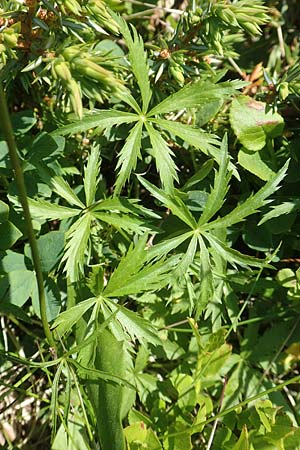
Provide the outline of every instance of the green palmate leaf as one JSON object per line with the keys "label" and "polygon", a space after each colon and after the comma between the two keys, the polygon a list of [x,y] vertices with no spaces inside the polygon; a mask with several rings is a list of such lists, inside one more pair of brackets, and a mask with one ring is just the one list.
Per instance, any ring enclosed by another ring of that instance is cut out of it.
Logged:
{"label": "green palmate leaf", "polygon": [[145,51],[142,37],[138,35],[136,29],[131,25],[130,29],[125,20],[115,14],[112,13],[115,20],[118,24],[127,46],[129,51],[128,57],[131,64],[132,71],[136,79],[139,86],[142,97],[143,103],[143,112],[146,113],[150,102],[152,93],[151,91],[148,73],[149,73],[149,68],[147,62],[147,55]]}
{"label": "green palmate leaf", "polygon": [[235,94],[237,89],[244,87],[247,83],[236,81],[230,81],[217,84],[205,81],[199,81],[187,85],[177,92],[169,96],[151,110],[147,115],[149,117],[159,114],[164,114],[173,111],[188,108],[198,107],[209,103],[210,101],[214,101],[219,98],[227,98],[227,97]]}
{"label": "green palmate leaf", "polygon": [[[189,144],[200,150],[207,155],[211,155],[220,165],[221,158],[221,154],[219,149],[220,143],[217,136],[210,134],[189,125],[186,125],[178,122],[170,121],[163,119],[151,119],[151,122],[157,123],[160,126],[166,130],[182,139]],[[234,165],[229,161],[229,168],[234,174],[237,179],[239,179],[238,173]]]}
{"label": "green palmate leaf", "polygon": [[141,215],[147,217],[157,218],[160,219],[159,215],[144,207],[139,204],[139,200],[135,199],[128,199],[124,197],[115,197],[102,200],[96,203],[91,207],[90,206],[90,211],[109,211],[116,212],[131,213],[135,215]]}
{"label": "green palmate leaf", "polygon": [[144,236],[140,237],[135,246],[131,245],[128,250],[126,255],[122,258],[118,266],[113,273],[104,291],[104,295],[108,296],[112,292],[121,287],[130,279],[132,275],[138,272],[142,267],[146,259],[147,252],[146,249],[146,245],[148,236],[146,233]]}
{"label": "green palmate leaf", "polygon": [[294,199],[288,202],[283,202],[282,204],[271,207],[273,208],[268,212],[267,212],[261,220],[258,225],[261,225],[269,220],[273,219],[274,218],[279,217],[282,215],[289,214],[298,211],[300,208],[300,200],[296,199]]}
{"label": "green palmate leaf", "polygon": [[173,190],[173,186],[174,180],[178,182],[178,177],[176,172],[177,168],[172,158],[174,155],[166,142],[161,136],[161,134],[150,125],[146,121],[145,125],[150,138],[152,148],[151,151],[156,163],[157,170],[159,173],[161,181],[163,186],[167,192],[171,192]]}
{"label": "green palmate leaf", "polygon": [[142,343],[151,343],[155,345],[160,345],[161,341],[158,336],[158,332],[149,321],[141,317],[137,313],[117,304],[113,301],[109,299],[105,299],[105,302],[110,312],[109,312],[108,316],[116,311],[116,318],[120,323],[122,327],[130,336],[132,340],[136,339]]}
{"label": "green palmate leaf", "polygon": [[270,202],[266,199],[279,189],[279,185],[285,176],[288,167],[289,161],[287,161],[277,174],[260,189],[256,194],[252,195],[244,202],[240,204],[232,211],[224,217],[216,219],[215,221],[209,223],[204,226],[205,229],[225,228],[239,222],[244,220],[248,216],[258,211],[261,207]]}
{"label": "green palmate leaf", "polygon": [[206,154],[210,154],[214,156],[214,154],[218,155],[218,151],[216,147],[219,147],[219,142],[218,137],[207,133],[203,131],[192,126],[177,122],[165,120],[166,119],[151,119],[151,122],[158,124],[162,128],[175,135],[179,137],[189,144],[202,151]]}
{"label": "green palmate leaf", "polygon": [[62,259],[62,263],[65,262],[65,269],[69,278],[71,282],[78,280],[80,273],[83,273],[84,262],[85,252],[86,252],[89,238],[91,222],[93,218],[91,214],[87,212],[74,223],[71,227],[66,234],[66,238],[67,242],[65,248],[65,253]]}
{"label": "green palmate leaf", "polygon": [[74,192],[74,191],[67,182],[61,177],[56,176],[52,178],[51,179],[51,186],[54,191],[60,196],[68,202],[68,203],[73,204],[84,210],[85,206],[80,200]]}
{"label": "green palmate leaf", "polygon": [[78,120],[70,124],[56,130],[51,133],[52,136],[60,135],[73,134],[81,132],[85,132],[91,128],[99,127],[103,129],[109,128],[115,125],[119,125],[125,123],[130,123],[139,120],[139,116],[135,114],[130,113],[126,113],[122,111],[110,110],[94,110],[92,113],[86,114],[82,120]]}
{"label": "green palmate leaf", "polygon": [[194,260],[197,248],[197,241],[198,239],[196,234],[194,234],[192,238],[184,255],[176,268],[174,275],[180,277],[184,276],[186,273],[189,267],[192,263]]}
{"label": "green palmate leaf", "polygon": [[[171,282],[172,278],[173,278],[172,273],[174,269],[177,265],[181,257],[177,255],[166,260],[162,260],[156,263],[147,265],[137,273],[131,276],[124,285],[109,292],[109,297],[113,297],[136,294],[148,291],[153,291],[161,289]],[[106,291],[104,295],[107,295]]]}
{"label": "green palmate leaf", "polygon": [[125,144],[119,154],[118,159],[118,163],[116,168],[119,172],[116,181],[114,195],[118,195],[125,183],[129,178],[131,173],[136,167],[138,157],[140,157],[141,140],[143,124],[140,120],[131,130]]}
{"label": "green palmate leaf", "polygon": [[57,332],[60,337],[61,337],[66,333],[70,331],[74,325],[84,315],[86,311],[93,307],[97,300],[96,298],[91,298],[81,302],[73,307],[59,314],[59,315],[55,320],[51,328]]}
{"label": "green palmate leaf", "polygon": [[30,211],[33,217],[44,219],[54,220],[59,219],[66,219],[80,214],[81,210],[75,208],[71,208],[57,205],[56,204],[52,204],[43,200],[35,200],[28,198],[28,200]]}
{"label": "green palmate leaf", "polygon": [[171,210],[173,214],[177,216],[181,220],[185,223],[191,228],[193,229],[197,228],[197,224],[194,218],[186,206],[178,195],[176,195],[176,190],[173,189],[172,196],[160,189],[155,186],[143,178],[138,175],[138,179],[153,196]]}
{"label": "green palmate leaf", "polygon": [[101,161],[100,158],[99,146],[92,146],[90,155],[89,155],[87,164],[84,171],[84,186],[86,202],[86,206],[90,206],[94,202],[98,179],[100,166]]}
{"label": "green palmate leaf", "polygon": [[261,268],[272,267],[265,260],[261,260],[241,253],[240,252],[229,247],[221,241],[216,237],[209,233],[203,233],[203,235],[208,241],[211,246],[223,259],[227,261],[233,265],[238,265],[246,267],[256,267]]}
{"label": "green palmate leaf", "polygon": [[226,194],[228,191],[228,184],[232,173],[228,172],[228,168],[229,158],[227,150],[227,136],[225,135],[222,142],[221,149],[221,157],[219,170],[215,176],[214,185],[209,195],[202,214],[198,222],[200,226],[207,222],[219,211],[223,204],[225,199]]}
{"label": "green palmate leaf", "polygon": [[188,239],[193,237],[193,231],[189,231],[172,238],[168,239],[165,240],[160,243],[153,246],[148,249],[147,258],[148,261],[152,260],[152,259],[166,255],[170,252],[176,248]]}
{"label": "green palmate leaf", "polygon": [[122,229],[129,232],[134,233],[140,234],[151,229],[144,220],[142,220],[136,216],[130,216],[126,214],[109,212],[93,212],[93,217],[97,218],[97,219],[109,224],[118,229]]}
{"label": "green palmate leaf", "polygon": [[150,263],[144,266],[147,256],[147,252],[145,248],[147,239],[147,235],[144,235],[137,243],[135,247],[131,246],[128,251],[126,256],[121,261],[111,277],[103,293],[104,296],[109,297],[115,297],[140,293],[145,291],[149,291],[163,288],[170,280],[172,275],[171,273],[173,269],[179,261],[179,256],[155,263],[154,264]]}
{"label": "green palmate leaf", "polygon": [[266,144],[267,139],[276,137],[281,135],[284,127],[284,122],[282,116],[271,111],[266,112],[267,104],[262,102],[259,102],[248,96],[242,96],[235,99],[232,103],[230,114],[231,125],[236,135],[245,148],[252,151],[257,151],[262,149]]}
{"label": "green palmate leaf", "polygon": [[118,96],[122,101],[126,103],[139,115],[141,115],[142,112],[140,107],[136,100],[135,99],[131,94],[129,90],[124,86],[123,85],[120,94]]}
{"label": "green palmate leaf", "polygon": [[201,235],[198,235],[198,239],[200,248],[200,290],[199,297],[197,300],[195,307],[195,316],[197,320],[202,312],[204,310],[208,303],[213,297],[213,278],[211,264],[208,250],[203,239],[202,239]]}

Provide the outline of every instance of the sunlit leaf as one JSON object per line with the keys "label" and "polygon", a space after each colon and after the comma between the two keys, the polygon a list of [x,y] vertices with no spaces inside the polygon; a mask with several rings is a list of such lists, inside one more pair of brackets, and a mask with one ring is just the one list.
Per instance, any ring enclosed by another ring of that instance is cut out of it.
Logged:
{"label": "sunlit leaf", "polygon": [[44,219],[54,220],[59,219],[65,219],[76,216],[80,214],[81,210],[75,208],[71,208],[62,206],[42,200],[43,199],[36,200],[28,198],[28,200],[30,211],[33,217]]}
{"label": "sunlit leaf", "polygon": [[211,234],[205,232],[204,236],[208,240],[210,244],[217,252],[219,254],[223,257],[223,259],[227,261],[233,265],[238,265],[246,267],[259,267],[257,268],[266,267],[271,267],[266,261],[250,256],[243,254],[240,252],[231,248],[226,245],[221,241]]}
{"label": "sunlit leaf", "polygon": [[82,120],[78,120],[70,124],[60,128],[50,133],[53,136],[79,133],[84,132],[92,128],[100,127],[103,129],[109,128],[115,125],[119,125],[123,123],[130,123],[139,120],[139,116],[135,114],[130,113],[126,113],[122,111],[110,110],[95,110],[85,115]]}
{"label": "sunlit leaf", "polygon": [[51,328],[57,332],[60,337],[71,330],[74,324],[78,322],[80,318],[84,315],[86,311],[93,307],[97,300],[96,298],[92,298],[85,300],[76,305],[69,309],[59,314],[52,325]]}
{"label": "sunlit leaf", "polygon": [[266,144],[268,138],[273,138],[282,134],[284,123],[282,116],[271,110],[267,111],[267,104],[262,102],[257,101],[250,97],[244,95],[233,100],[230,112],[230,119],[233,130],[240,141],[245,148],[252,151],[257,151],[262,149]]}
{"label": "sunlit leaf", "polygon": [[116,181],[114,194],[118,195],[125,183],[129,178],[131,173],[136,167],[138,157],[140,157],[141,140],[143,124],[140,120],[134,127],[133,127],[128,136],[125,144],[121,150],[118,156],[118,163],[116,169],[118,171],[118,175]]}
{"label": "sunlit leaf", "polygon": [[220,98],[224,98],[235,94],[237,89],[241,88],[246,85],[244,82],[236,81],[230,81],[216,84],[201,80],[194,83],[190,83],[175,93],[169,96],[156,106],[148,113],[148,117],[151,117],[155,115],[168,113],[172,111],[196,107],[207,104],[211,101],[215,102],[216,99]]}
{"label": "sunlit leaf", "polygon": [[202,214],[197,224],[201,226],[201,225],[207,222],[219,211],[223,204],[229,187],[228,185],[231,175],[228,169],[229,158],[227,150],[227,137],[226,134],[223,140],[220,151],[221,153],[221,157],[219,169],[215,176],[214,185],[209,195]]}
{"label": "sunlit leaf", "polygon": [[205,225],[206,230],[223,227],[227,227],[244,220],[248,216],[256,212],[263,206],[271,201],[266,198],[274,194],[279,187],[280,182],[284,179],[288,167],[289,161],[287,161],[277,174],[261,188],[258,192],[251,196],[229,213],[225,216],[217,219],[210,223]]}
{"label": "sunlit leaf", "polygon": [[92,218],[91,214],[86,213],[75,222],[71,227],[66,234],[66,238],[67,242],[65,247],[65,251],[64,255],[62,259],[62,263],[66,262],[65,263],[65,271],[67,272],[67,276],[70,278],[71,282],[78,280],[80,273],[83,273],[85,253],[87,251],[87,247],[90,234],[90,229]]}
{"label": "sunlit leaf", "polygon": [[176,195],[176,191],[173,191],[172,195],[169,194],[158,188],[143,178],[138,176],[139,180],[153,196],[171,210],[173,214],[177,216],[181,220],[185,223],[191,228],[194,229],[197,227],[197,223],[192,215],[189,210],[178,195]]}
{"label": "sunlit leaf", "polygon": [[91,151],[89,155],[87,164],[84,171],[84,186],[86,201],[86,206],[90,206],[95,200],[95,195],[97,187],[98,175],[99,177],[100,159],[99,146],[93,145]]}
{"label": "sunlit leaf", "polygon": [[148,342],[157,345],[161,344],[161,341],[158,336],[157,331],[150,322],[137,314],[136,312],[132,311],[125,307],[117,304],[110,299],[106,299],[105,301],[110,311],[113,313],[117,310],[116,318],[134,341],[136,339],[143,343],[147,343]]}
{"label": "sunlit leaf", "polygon": [[156,166],[160,176],[161,181],[163,186],[167,192],[171,192],[173,188],[174,181],[178,181],[178,177],[176,172],[177,168],[172,158],[174,155],[172,151],[169,147],[167,143],[161,136],[161,134],[150,125],[146,121],[145,125],[150,138],[152,149],[151,147],[151,152],[155,160]]}
{"label": "sunlit leaf", "polygon": [[274,218],[279,217],[283,215],[293,213],[291,212],[296,212],[300,207],[300,200],[296,199],[286,202],[284,202],[278,205],[272,207],[272,209],[265,214],[261,220],[258,225],[261,225],[266,222]]}
{"label": "sunlit leaf", "polygon": [[137,33],[136,29],[132,26],[128,26],[125,20],[119,16],[113,14],[114,20],[118,23],[119,27],[129,51],[128,58],[131,64],[131,68],[139,86],[142,97],[143,103],[143,112],[146,112],[148,108],[152,93],[151,91],[148,73],[149,73],[149,68],[147,62],[147,55],[144,49],[144,45],[142,37]]}

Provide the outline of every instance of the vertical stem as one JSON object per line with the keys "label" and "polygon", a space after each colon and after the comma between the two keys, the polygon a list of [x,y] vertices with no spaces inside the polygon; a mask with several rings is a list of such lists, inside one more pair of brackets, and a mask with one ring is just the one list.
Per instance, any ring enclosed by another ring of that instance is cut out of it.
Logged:
{"label": "vertical stem", "polygon": [[49,327],[46,311],[46,303],[43,278],[37,244],[34,232],[29,208],[27,199],[27,195],[23,172],[18,155],[12,127],[5,96],[1,83],[0,84],[0,113],[2,130],[8,146],[10,159],[14,172],[19,195],[19,199],[23,209],[25,222],[32,254],[33,263],[36,275],[38,290],[39,302],[41,318],[44,332],[50,346],[56,347],[52,334]]}

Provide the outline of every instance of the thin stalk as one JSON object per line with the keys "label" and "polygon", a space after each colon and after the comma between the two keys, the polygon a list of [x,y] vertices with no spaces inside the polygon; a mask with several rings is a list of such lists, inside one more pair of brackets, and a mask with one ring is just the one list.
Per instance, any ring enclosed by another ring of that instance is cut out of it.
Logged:
{"label": "thin stalk", "polygon": [[56,348],[56,345],[49,327],[46,311],[46,303],[43,278],[37,244],[32,224],[27,198],[27,194],[24,179],[24,177],[17,150],[11,123],[5,96],[1,83],[0,84],[0,113],[2,129],[8,146],[10,159],[14,172],[19,195],[19,199],[23,209],[25,222],[32,254],[33,263],[36,275],[38,290],[39,304],[42,323],[45,335],[50,346]]}

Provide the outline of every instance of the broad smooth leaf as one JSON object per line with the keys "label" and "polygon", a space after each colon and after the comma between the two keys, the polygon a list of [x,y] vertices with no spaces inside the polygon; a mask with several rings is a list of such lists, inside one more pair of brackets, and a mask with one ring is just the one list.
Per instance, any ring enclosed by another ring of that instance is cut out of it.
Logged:
{"label": "broad smooth leaf", "polygon": [[103,129],[109,128],[115,125],[119,125],[125,123],[130,123],[139,120],[139,116],[135,114],[130,113],[126,113],[122,111],[112,110],[95,110],[91,113],[85,115],[83,119],[75,121],[75,122],[58,129],[50,133],[53,136],[62,136],[68,134],[73,134],[87,131],[91,128],[100,127]]}
{"label": "broad smooth leaf", "polygon": [[256,152],[250,151],[243,147],[238,154],[238,160],[239,164],[251,173],[255,175],[266,182],[277,174],[271,169],[267,163],[263,158],[264,148],[262,151]]}
{"label": "broad smooth leaf", "polygon": [[64,239],[65,233],[58,231],[51,231],[46,234],[41,236],[37,241],[38,248],[42,271],[47,273],[51,271],[59,261],[62,255],[63,250],[64,246]]}
{"label": "broad smooth leaf", "polygon": [[230,119],[231,125],[238,139],[246,149],[253,151],[261,150],[266,144],[268,138],[273,138],[281,135],[284,127],[284,122],[282,116],[271,111],[266,112],[267,104],[262,102],[257,101],[250,97],[246,96],[241,96],[233,100],[230,111]]}
{"label": "broad smooth leaf", "polygon": [[23,306],[28,299],[32,294],[33,290],[35,287],[36,280],[34,272],[24,269],[26,270],[13,270],[8,273],[5,277],[0,280],[0,289],[1,301],[7,302],[20,307]]}
{"label": "broad smooth leaf", "polygon": [[0,223],[0,248],[1,250],[5,250],[11,248],[17,241],[22,235],[22,233],[12,222],[8,221],[7,221],[3,223]]}
{"label": "broad smooth leaf", "polygon": [[101,159],[100,160],[100,155],[99,146],[93,145],[91,151],[89,155],[87,164],[84,171],[84,186],[86,202],[86,206],[88,207],[94,202],[98,181],[99,172]]}
{"label": "broad smooth leaf", "polygon": [[[46,304],[46,312],[47,318],[49,322],[53,321],[57,316],[61,308],[61,297],[60,292],[55,282],[50,278],[45,278],[44,281],[44,285]],[[33,310],[38,317],[41,317],[40,312],[40,306],[39,301],[37,284],[35,283],[31,294]]]}
{"label": "broad smooth leaf", "polygon": [[156,435],[152,429],[147,427],[144,422],[136,422],[125,428],[124,432],[128,446],[128,450],[133,450],[139,448],[145,448],[149,450],[162,450],[162,447]]}
{"label": "broad smooth leaf", "polygon": [[9,214],[9,207],[6,203],[1,200],[0,201],[0,223],[6,222],[8,220]]}
{"label": "broad smooth leaf", "polygon": [[289,162],[288,160],[285,164],[274,177],[263,186],[256,194],[252,195],[242,203],[240,204],[233,210],[225,216],[214,221],[204,225],[205,230],[227,227],[244,220],[248,216],[255,213],[260,208],[271,201],[266,200],[269,196],[273,195],[276,190],[279,189],[279,184],[283,179],[285,177]]}
{"label": "broad smooth leaf", "polygon": [[118,156],[118,161],[116,169],[118,172],[117,181],[116,179],[114,194],[116,197],[120,193],[125,183],[129,178],[132,171],[136,168],[137,160],[141,155],[140,153],[143,122],[139,121],[132,129],[129,134],[126,140],[125,144],[121,150]]}
{"label": "broad smooth leaf", "polygon": [[[86,385],[89,397],[94,410],[97,424],[97,433],[103,449],[125,450],[125,442],[121,419],[121,409],[123,390],[123,386],[114,385],[105,380],[97,379],[99,380],[87,380]],[[126,375],[125,356],[125,347],[124,342],[118,341],[109,330],[105,329],[98,337],[95,352],[94,368],[98,371],[105,372],[109,375],[117,376],[125,379]]]}

